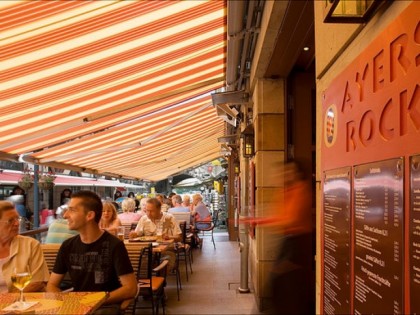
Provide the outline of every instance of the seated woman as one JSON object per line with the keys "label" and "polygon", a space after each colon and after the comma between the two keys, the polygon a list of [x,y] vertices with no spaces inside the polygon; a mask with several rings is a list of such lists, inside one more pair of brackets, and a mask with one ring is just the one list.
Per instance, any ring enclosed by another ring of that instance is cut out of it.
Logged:
{"label": "seated woman", "polygon": [[130,223],[139,221],[142,215],[139,213],[134,212],[136,208],[135,200],[130,198],[126,198],[128,199],[123,200],[121,204],[122,209],[123,213],[118,214],[118,217],[122,223]]}
{"label": "seated woman", "polygon": [[103,230],[105,230],[112,234],[117,235],[118,229],[118,227],[122,225],[120,220],[117,215],[117,211],[115,207],[112,202],[108,201],[104,201],[103,203],[103,207],[102,216],[99,223],[99,227]]}
{"label": "seated woman", "polygon": [[202,196],[199,194],[195,194],[193,197],[193,203],[192,201],[193,208],[192,215],[194,216],[195,228],[199,230],[202,229],[209,228],[211,225],[212,218],[210,212],[206,206],[202,201]]}
{"label": "seated woman", "polygon": [[18,292],[18,289],[14,288],[11,282],[11,276],[15,268],[29,265],[30,272],[32,273],[32,279],[30,283],[25,289],[26,292],[44,291],[45,285],[49,278],[49,273],[47,265],[44,259],[43,253],[39,242],[33,238],[18,235],[19,231],[20,216],[12,203],[7,201],[0,201],[0,292]]}

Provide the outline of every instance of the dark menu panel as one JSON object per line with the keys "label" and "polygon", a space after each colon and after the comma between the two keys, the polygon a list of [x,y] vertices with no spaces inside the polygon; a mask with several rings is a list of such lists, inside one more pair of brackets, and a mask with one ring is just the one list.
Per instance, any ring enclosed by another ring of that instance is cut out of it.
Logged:
{"label": "dark menu panel", "polygon": [[410,205],[409,209],[410,213],[409,230],[409,249],[410,273],[410,314],[420,314],[420,156],[413,156],[410,160]]}
{"label": "dark menu panel", "polygon": [[403,158],[382,161],[354,167],[354,310],[354,314],[400,314],[403,310],[403,229]]}
{"label": "dark menu panel", "polygon": [[324,257],[324,273],[323,308],[325,314],[350,314],[350,259],[350,200],[351,196],[350,187],[351,178],[350,180],[351,169],[349,167],[325,172],[324,177],[323,216],[323,224],[324,230],[323,234],[324,248],[323,253]]}

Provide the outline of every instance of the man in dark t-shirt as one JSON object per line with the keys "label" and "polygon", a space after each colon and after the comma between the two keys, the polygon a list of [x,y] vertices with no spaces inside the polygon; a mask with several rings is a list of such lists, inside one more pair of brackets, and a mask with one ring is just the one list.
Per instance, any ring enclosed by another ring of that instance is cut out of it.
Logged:
{"label": "man in dark t-shirt", "polygon": [[113,291],[121,287],[118,278],[122,275],[134,273],[124,244],[116,237],[105,231],[99,239],[92,243],[88,244],[84,244],[81,240],[79,235],[64,241],[57,256],[53,272],[59,274],[69,273],[75,291]]}
{"label": "man in dark t-shirt", "polygon": [[[69,229],[79,231],[78,235],[64,241],[58,253],[54,267],[47,285],[47,292],[60,292],[60,284],[64,276],[68,272],[75,291],[105,291],[110,293],[104,305],[118,305],[123,301],[134,297],[137,291],[137,282],[124,243],[114,236],[100,229],[98,223],[102,214],[102,200],[92,191],[80,191],[73,194],[68,205],[68,209],[62,217],[68,221]],[[100,314],[106,314],[99,309]]]}

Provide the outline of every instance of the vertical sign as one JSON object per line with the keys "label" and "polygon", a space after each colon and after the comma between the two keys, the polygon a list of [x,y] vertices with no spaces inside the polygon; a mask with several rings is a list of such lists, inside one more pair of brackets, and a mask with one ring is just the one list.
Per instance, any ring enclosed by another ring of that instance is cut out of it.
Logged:
{"label": "vertical sign", "polygon": [[410,314],[420,314],[420,155],[411,157],[410,162],[410,204],[409,239],[409,243],[410,279]]}
{"label": "vertical sign", "polygon": [[403,159],[399,158],[384,161],[356,166],[354,170],[354,308],[354,314],[400,314],[403,310],[403,249]]}
{"label": "vertical sign", "polygon": [[324,248],[323,252],[324,270],[324,285],[323,308],[325,314],[350,314],[350,260],[350,207],[351,189],[350,167],[335,170],[325,172],[324,183],[323,210],[323,236]]}

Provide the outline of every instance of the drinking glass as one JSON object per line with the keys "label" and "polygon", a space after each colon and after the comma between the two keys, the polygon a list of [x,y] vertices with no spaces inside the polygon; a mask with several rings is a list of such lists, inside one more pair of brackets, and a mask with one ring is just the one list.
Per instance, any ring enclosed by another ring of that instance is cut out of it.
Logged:
{"label": "drinking glass", "polygon": [[162,225],[159,223],[156,228],[156,230],[157,242],[161,242],[162,240],[162,236],[163,232]]}
{"label": "drinking glass", "polygon": [[117,235],[120,240],[124,241],[125,235],[125,227],[123,226],[119,226],[117,231]]}
{"label": "drinking glass", "polygon": [[23,295],[23,291],[25,288],[30,282],[32,278],[32,275],[30,270],[29,265],[26,265],[22,267],[17,268],[19,267],[14,268],[11,278],[12,283],[19,291],[20,289],[20,296],[19,301],[21,305],[25,304],[24,296]]}

